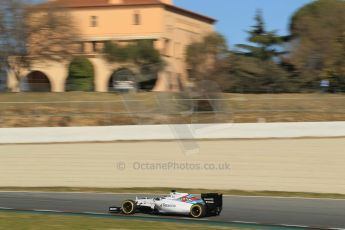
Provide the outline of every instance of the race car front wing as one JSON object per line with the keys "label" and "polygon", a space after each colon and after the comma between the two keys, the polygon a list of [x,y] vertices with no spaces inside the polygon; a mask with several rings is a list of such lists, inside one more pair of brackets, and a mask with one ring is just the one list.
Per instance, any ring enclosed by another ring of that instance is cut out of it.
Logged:
{"label": "race car front wing", "polygon": [[114,206],[110,207],[109,208],[109,213],[112,213],[117,214],[122,212],[121,207],[117,207]]}

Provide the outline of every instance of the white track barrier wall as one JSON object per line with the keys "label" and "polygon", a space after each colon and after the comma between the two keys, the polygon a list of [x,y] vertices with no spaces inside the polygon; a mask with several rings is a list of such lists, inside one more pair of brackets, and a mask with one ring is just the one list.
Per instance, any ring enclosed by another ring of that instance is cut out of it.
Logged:
{"label": "white track barrier wall", "polygon": [[[328,122],[324,123],[298,123],[242,124],[171,125],[141,126],[48,128],[34,128],[0,129],[0,142],[9,144],[0,145],[0,187],[57,187],[61,186],[72,187],[148,187],[225,189],[336,193],[345,194],[345,122]],[[55,143],[58,142],[77,142],[118,141],[125,140],[130,142],[92,143]],[[216,168],[226,163],[229,168]],[[196,139],[182,142],[181,139]],[[185,169],[187,163],[192,169]],[[217,167],[210,169],[210,163]],[[18,145],[14,143],[33,143]],[[177,140],[175,141],[159,141],[161,140]],[[306,139],[301,137],[312,137]],[[209,139],[204,141],[199,139]],[[151,164],[156,168],[151,168]]]}
{"label": "white track barrier wall", "polygon": [[88,127],[63,127],[41,128],[0,128],[0,144],[31,143],[53,143],[76,142],[95,142],[118,141],[172,140],[203,139],[242,139],[265,138],[292,138],[315,137],[345,137],[345,122],[304,122],[299,123],[267,123],[229,124],[199,124],[177,125],[162,125],[120,126]]}
{"label": "white track barrier wall", "polygon": [[[45,144],[0,145],[0,187],[55,187],[59,186],[74,187],[98,187],[102,188],[145,187],[190,188],[224,189],[286,191],[328,193],[340,193],[345,194],[345,151],[345,138],[310,138],[306,139],[248,139],[193,141],[162,141],[101,143]],[[183,150],[194,143],[193,149],[197,150],[194,154],[188,154]],[[212,168],[210,164],[221,168]],[[185,165],[191,165],[189,170]],[[202,166],[198,169],[195,165]]]}

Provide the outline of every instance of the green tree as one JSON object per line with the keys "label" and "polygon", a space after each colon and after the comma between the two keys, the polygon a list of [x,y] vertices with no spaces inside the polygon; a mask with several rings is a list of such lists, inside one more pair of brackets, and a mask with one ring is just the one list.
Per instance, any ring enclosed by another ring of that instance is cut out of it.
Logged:
{"label": "green tree", "polygon": [[249,57],[253,57],[259,59],[263,61],[269,61],[280,56],[285,53],[281,51],[281,46],[284,40],[283,37],[277,35],[275,31],[266,31],[265,25],[261,11],[257,11],[255,18],[256,24],[252,28],[252,30],[248,31],[249,35],[248,41],[254,44],[252,45],[245,44],[241,44],[235,45],[240,49],[239,54],[241,54]]}
{"label": "green tree", "polygon": [[130,55],[128,47],[122,47],[110,41],[107,41],[105,44],[103,51],[105,53],[106,57],[109,62],[119,62],[121,63],[126,62],[130,60]]}
{"label": "green tree", "polygon": [[289,92],[294,91],[293,85],[290,81],[290,76],[288,72],[284,70],[281,66],[276,63],[272,61],[265,61],[252,57],[243,56],[236,53],[232,53],[228,60],[228,71],[229,75],[227,79],[227,91],[231,92],[244,93],[276,93]]}
{"label": "green tree", "polygon": [[129,62],[135,64],[139,66],[154,64],[161,65],[164,63],[158,50],[154,49],[153,41],[149,40],[140,40],[126,46],[121,46],[114,43],[110,41],[106,43],[103,51],[108,61],[113,62],[121,62],[119,63]]}
{"label": "green tree", "polygon": [[219,74],[222,70],[223,62],[229,54],[227,43],[224,37],[220,34],[216,33],[212,33],[204,37],[202,41],[193,43],[186,47],[186,61],[189,67],[189,73],[191,78],[197,80],[213,80],[217,81],[219,78],[212,73],[218,72]]}
{"label": "green tree", "polygon": [[147,40],[142,40],[129,47],[129,49],[133,52],[129,52],[130,55],[129,55],[132,60],[137,64],[141,66],[145,65],[156,64],[162,64],[163,62],[160,55],[159,51],[154,48],[153,41]]}
{"label": "green tree", "polygon": [[94,69],[92,64],[87,58],[83,57],[76,57],[71,63],[69,69],[68,83],[70,90],[83,91],[89,91],[93,90],[94,74]]}
{"label": "green tree", "polygon": [[261,11],[257,11],[255,18],[256,23],[248,32],[249,36],[248,40],[251,44],[239,44],[235,46],[240,49],[233,52],[229,59],[230,85],[229,90],[239,92],[253,92],[257,93],[262,92],[264,93],[269,92],[284,92],[292,90],[291,85],[289,82],[289,74],[284,70],[280,64],[281,62],[281,57],[285,52],[282,47],[284,41],[284,37],[276,35],[276,31],[267,31]]}
{"label": "green tree", "polygon": [[291,55],[289,55],[289,60],[294,66],[299,76],[301,87],[308,88],[318,86],[320,80],[327,79],[331,81],[331,87],[335,90],[345,90],[345,2],[341,0],[317,0],[305,6],[296,12],[292,18],[290,28],[292,36],[291,47]]}

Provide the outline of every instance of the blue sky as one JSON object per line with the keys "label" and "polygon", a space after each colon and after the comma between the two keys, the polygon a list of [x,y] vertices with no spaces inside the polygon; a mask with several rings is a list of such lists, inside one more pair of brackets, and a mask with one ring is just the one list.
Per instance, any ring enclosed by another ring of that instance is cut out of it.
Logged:
{"label": "blue sky", "polygon": [[254,25],[254,17],[257,9],[262,9],[266,25],[268,30],[277,30],[279,35],[286,35],[288,32],[289,19],[297,9],[308,3],[312,2],[312,0],[174,0],[175,5],[200,13],[210,16],[218,20],[216,27],[217,31],[223,34],[226,38],[231,46],[240,43],[245,43],[247,37],[246,30],[250,29],[250,26]]}

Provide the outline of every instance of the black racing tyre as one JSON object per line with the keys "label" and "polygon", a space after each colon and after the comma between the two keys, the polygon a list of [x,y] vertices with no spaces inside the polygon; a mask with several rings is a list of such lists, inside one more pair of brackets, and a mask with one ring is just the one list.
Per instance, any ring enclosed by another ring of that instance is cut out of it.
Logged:
{"label": "black racing tyre", "polygon": [[190,215],[194,218],[201,218],[205,216],[206,212],[204,205],[200,204],[195,204],[191,206],[190,211]]}
{"label": "black racing tyre", "polygon": [[127,215],[131,215],[135,213],[137,208],[135,201],[131,200],[125,200],[122,204],[121,209],[123,214]]}

